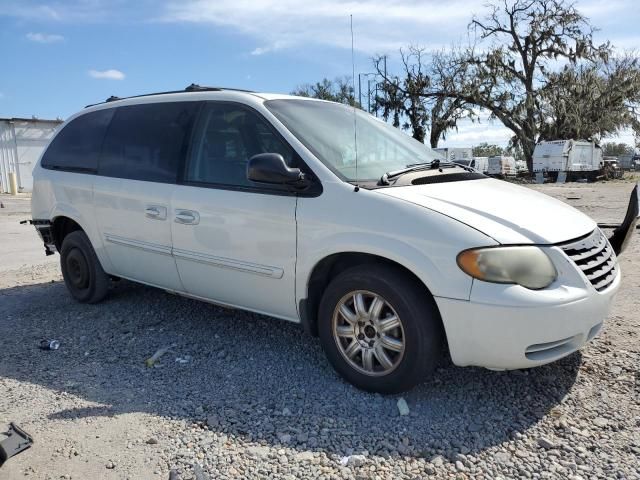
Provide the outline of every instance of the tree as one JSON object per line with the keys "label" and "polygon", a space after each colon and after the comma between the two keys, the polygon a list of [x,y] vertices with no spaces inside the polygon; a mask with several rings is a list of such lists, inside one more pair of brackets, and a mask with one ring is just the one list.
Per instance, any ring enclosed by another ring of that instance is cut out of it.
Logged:
{"label": "tree", "polygon": [[[407,53],[400,49],[400,55],[403,66],[401,77],[395,76],[392,82],[383,81],[378,87],[379,93],[375,99],[374,110],[381,113],[382,117],[387,121],[392,117],[394,126],[410,130],[414,139],[423,143],[426,135],[426,126],[429,119],[429,113],[426,100],[422,94],[429,84],[430,79],[424,70],[425,66],[422,58],[424,51],[420,49],[414,49],[410,47]],[[376,69],[383,71],[380,67],[381,57],[377,57],[375,61]]]}
{"label": "tree", "polygon": [[[424,142],[428,126],[430,146],[436,148],[440,139],[444,139],[449,130],[457,128],[457,121],[466,117],[473,118],[473,111],[463,99],[443,97],[430,97],[426,94],[435,88],[434,85],[441,85],[456,79],[448,70],[432,68],[436,65],[433,61],[427,65],[425,58],[444,57],[444,53],[430,53],[422,48],[411,46],[406,50],[400,49],[400,56],[403,69],[401,76],[395,76],[382,82],[379,87],[381,94],[376,97],[375,109],[382,112],[382,117],[386,120],[393,116],[393,125],[400,128],[400,119],[404,118],[403,129],[410,129],[415,139]],[[384,79],[383,57],[378,57],[373,60],[375,68],[380,76]],[[443,58],[441,66],[447,62]]]}
{"label": "tree", "polygon": [[512,131],[524,154],[530,169],[534,149],[542,119],[540,115],[541,97],[550,84],[544,73],[551,69],[551,62],[565,61],[574,64],[579,60],[606,60],[611,52],[608,44],[597,46],[593,43],[593,28],[588,21],[573,5],[563,0],[505,0],[500,4],[496,3],[490,6],[490,13],[483,19],[474,18],[470,25],[479,44],[490,42],[487,50],[468,48],[461,59],[468,65],[478,79],[465,87],[464,93],[478,105],[486,109]]}
{"label": "tree", "polygon": [[326,78],[321,81],[314,84],[304,84],[297,87],[291,94],[299,96],[316,98],[350,105],[360,107],[358,103],[355,99],[354,89],[351,83],[350,77],[338,77],[332,81]]}
{"label": "tree", "polygon": [[503,148],[497,145],[491,144],[486,143],[488,142],[483,142],[473,148],[473,157],[484,157],[499,156],[504,154]]}
{"label": "tree", "polygon": [[596,62],[579,65],[574,68],[565,67],[559,72],[548,74],[548,88],[543,92],[541,109],[544,121],[540,128],[540,138],[545,140],[566,139],[598,139],[619,133],[623,128],[630,126],[640,132],[640,122],[638,118],[637,107],[640,103],[640,64],[638,58],[630,55],[612,58],[609,62]]}
{"label": "tree", "polygon": [[497,119],[514,133],[513,145],[518,144],[531,170],[533,151],[544,119],[541,114],[542,96],[550,85],[546,74],[559,62],[575,65],[579,60],[606,61],[612,52],[609,43],[597,47],[593,41],[593,28],[574,6],[563,0],[496,0],[495,4],[489,4],[489,14],[484,19],[474,18],[468,26],[474,42],[468,47],[455,49],[446,57],[446,62],[434,59],[435,67],[441,70],[444,78],[452,81],[431,84],[431,88],[423,94],[428,98],[456,99],[467,105],[475,105],[488,111],[491,119]]}
{"label": "tree", "polygon": [[607,142],[602,147],[604,156],[614,156],[616,157],[635,153],[634,152],[634,148],[624,143]]}

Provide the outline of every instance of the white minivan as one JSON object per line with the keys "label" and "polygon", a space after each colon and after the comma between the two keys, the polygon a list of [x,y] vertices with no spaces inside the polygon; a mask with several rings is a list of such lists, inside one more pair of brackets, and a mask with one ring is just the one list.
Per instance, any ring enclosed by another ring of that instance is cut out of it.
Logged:
{"label": "white minivan", "polygon": [[637,216],[637,190],[626,220],[608,241],[594,221],[566,204],[534,191],[490,178],[470,168],[449,163],[401,131],[361,111],[341,104],[305,98],[192,86],[186,90],[119,99],[88,107],[70,118],[52,140],[35,168],[31,220],[43,239],[47,253],[60,252],[63,277],[72,297],[81,302],[98,302],[106,296],[111,279],[124,278],[197,299],[252,311],[303,324],[305,331],[318,336],[330,362],[343,377],[360,388],[380,392],[399,392],[413,387],[433,370],[446,345],[454,364],[502,370],[531,367],[554,361],[580,348],[599,333],[621,280],[616,254],[625,246]]}

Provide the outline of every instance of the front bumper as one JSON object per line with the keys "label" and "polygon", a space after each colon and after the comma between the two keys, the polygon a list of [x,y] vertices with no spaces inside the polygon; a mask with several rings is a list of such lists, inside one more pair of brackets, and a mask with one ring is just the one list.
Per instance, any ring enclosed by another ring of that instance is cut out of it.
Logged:
{"label": "front bumper", "polygon": [[460,366],[478,366],[501,370],[533,367],[557,360],[579,349],[598,334],[609,311],[611,302],[619,287],[621,278],[619,270],[610,285],[600,292],[596,291],[587,279],[557,247],[550,247],[548,252],[559,271],[559,279],[546,290],[534,291],[515,285],[503,285],[474,281],[469,301],[441,298],[435,298],[442,317],[453,362]]}

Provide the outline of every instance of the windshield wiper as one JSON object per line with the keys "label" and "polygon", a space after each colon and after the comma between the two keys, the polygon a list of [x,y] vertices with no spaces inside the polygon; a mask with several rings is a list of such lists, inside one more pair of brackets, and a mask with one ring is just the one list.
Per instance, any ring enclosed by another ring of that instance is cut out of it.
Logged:
{"label": "windshield wiper", "polygon": [[457,166],[451,162],[444,162],[438,159],[435,159],[429,162],[425,162],[407,165],[406,168],[394,171],[388,172],[382,175],[379,181],[379,185],[389,185],[389,180],[411,172],[428,169],[436,169],[440,168],[444,166],[448,167],[452,167]]}

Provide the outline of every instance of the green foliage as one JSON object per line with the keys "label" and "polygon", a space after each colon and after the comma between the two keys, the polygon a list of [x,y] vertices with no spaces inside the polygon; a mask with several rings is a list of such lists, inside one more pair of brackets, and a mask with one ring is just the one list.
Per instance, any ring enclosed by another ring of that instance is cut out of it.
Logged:
{"label": "green foliage", "polygon": [[[430,79],[424,70],[424,64],[422,60],[423,50],[409,49],[408,54],[400,49],[400,54],[404,67],[404,71],[401,77],[395,77],[391,82],[383,81],[379,86],[380,94],[376,97],[374,109],[380,112],[385,120],[392,118],[394,126],[407,130],[411,130],[413,138],[423,143],[426,135],[426,126],[430,116],[427,101],[421,94],[430,85]],[[378,58],[376,68],[383,74],[380,66],[381,58]]]}
{"label": "green foliage", "polygon": [[398,76],[384,78],[385,73],[382,67],[384,57],[374,58],[374,66],[383,80],[380,84],[380,94],[376,98],[375,108],[382,113],[382,117],[386,120],[392,117],[394,126],[412,130],[413,137],[423,143],[428,129],[429,133],[429,142],[432,148],[436,148],[440,139],[445,139],[448,131],[457,128],[457,122],[463,118],[474,118],[474,113],[469,104],[462,99],[443,97],[431,97],[424,94],[451,81],[453,78],[443,76],[443,72],[434,68],[434,62],[427,64],[425,58],[433,55],[418,47],[410,46],[406,50],[400,49],[400,56],[404,71]]}
{"label": "green foliage", "polygon": [[614,156],[616,157],[634,153],[634,148],[624,143],[609,142],[602,145],[603,153],[604,156]]}
{"label": "green foliage", "polygon": [[325,78],[321,81],[314,84],[306,84],[298,86],[291,94],[293,95],[321,99],[346,104],[360,108],[359,104],[355,99],[354,90],[349,77],[339,77],[333,80]]}
{"label": "green foliage", "polygon": [[540,129],[540,138],[545,140],[564,139],[597,139],[616,134],[626,127],[632,127],[638,131],[640,124],[635,108],[640,102],[640,64],[637,57],[623,56],[604,61],[586,63],[575,66],[566,66],[558,72],[547,74],[548,82],[542,95],[541,110],[545,120]]}
{"label": "green foliage", "polygon": [[488,142],[483,142],[473,148],[473,157],[489,157],[493,156],[506,155],[507,153],[503,148],[497,145],[491,144],[486,143]]}

